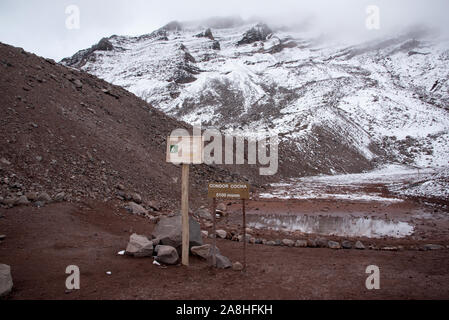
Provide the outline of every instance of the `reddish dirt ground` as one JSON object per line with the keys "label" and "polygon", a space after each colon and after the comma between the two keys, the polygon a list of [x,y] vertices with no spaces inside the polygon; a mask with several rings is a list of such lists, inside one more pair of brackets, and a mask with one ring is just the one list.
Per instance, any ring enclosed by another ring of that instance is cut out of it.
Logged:
{"label": "reddish dirt ground", "polygon": [[[205,262],[192,257],[190,268],[178,266],[163,268],[152,264],[152,259],[135,259],[117,255],[117,252],[124,249],[131,233],[150,234],[154,226],[144,219],[123,212],[119,213],[104,204],[93,203],[77,206],[70,204],[55,204],[42,208],[21,207],[8,210],[1,210],[0,233],[8,236],[0,245],[0,262],[11,266],[15,289],[8,299],[147,299],[151,300],[170,299],[286,299],[290,300],[303,299],[449,299],[449,250],[431,251],[405,251],[391,252],[367,250],[361,251],[351,250],[309,249],[248,245],[248,274],[227,270],[214,270],[209,268]],[[78,265],[81,271],[81,290],[66,294],[65,285],[65,270],[68,265]],[[381,271],[381,290],[370,291],[365,288],[366,268],[370,265],[378,265]],[[218,245],[222,252],[233,261],[242,261],[242,243],[219,240]]]}

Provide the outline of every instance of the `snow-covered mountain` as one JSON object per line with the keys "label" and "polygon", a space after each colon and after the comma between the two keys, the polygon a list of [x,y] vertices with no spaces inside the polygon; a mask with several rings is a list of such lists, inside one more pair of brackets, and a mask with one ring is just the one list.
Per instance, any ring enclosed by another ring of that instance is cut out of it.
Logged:
{"label": "snow-covered mountain", "polygon": [[281,136],[281,171],[290,175],[357,172],[387,163],[396,163],[435,167],[449,165],[449,41],[424,30],[409,31],[396,36],[367,42],[345,43],[309,32],[281,28],[273,29],[262,23],[249,23],[236,19],[221,19],[195,24],[171,23],[152,33],[138,37],[116,36],[103,39],[96,45],[62,61],[66,65],[84,70],[133,92],[164,112],[192,124],[200,124],[237,135],[251,135],[268,130]]}

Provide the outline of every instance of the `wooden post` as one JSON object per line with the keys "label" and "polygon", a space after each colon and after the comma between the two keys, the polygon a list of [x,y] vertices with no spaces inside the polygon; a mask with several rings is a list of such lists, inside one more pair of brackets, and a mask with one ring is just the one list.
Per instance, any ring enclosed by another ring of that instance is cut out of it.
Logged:
{"label": "wooden post", "polygon": [[185,266],[189,266],[189,233],[189,164],[182,164],[182,201],[181,205],[182,219],[182,264]]}
{"label": "wooden post", "polygon": [[246,249],[247,245],[246,228],[246,203],[244,199],[242,200],[243,218],[243,238],[244,246],[243,269],[245,273],[246,271],[247,264],[246,259]]}
{"label": "wooden post", "polygon": [[213,221],[213,239],[212,258],[212,266],[215,267],[217,266],[216,259],[216,205],[216,198],[213,198],[213,205],[212,209]]}

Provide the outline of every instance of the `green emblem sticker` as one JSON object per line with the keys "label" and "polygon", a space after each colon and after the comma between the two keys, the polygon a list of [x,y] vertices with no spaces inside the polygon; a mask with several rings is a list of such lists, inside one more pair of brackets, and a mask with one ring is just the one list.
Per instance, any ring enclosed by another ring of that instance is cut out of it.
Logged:
{"label": "green emblem sticker", "polygon": [[170,153],[178,153],[178,145],[171,145],[170,148]]}

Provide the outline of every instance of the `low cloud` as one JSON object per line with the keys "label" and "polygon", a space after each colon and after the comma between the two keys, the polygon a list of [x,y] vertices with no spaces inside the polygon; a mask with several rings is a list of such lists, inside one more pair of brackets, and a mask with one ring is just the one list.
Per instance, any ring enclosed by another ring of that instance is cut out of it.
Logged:
{"label": "low cloud", "polygon": [[[82,0],[64,1],[58,0],[1,0],[0,5],[0,41],[6,43],[22,47],[43,56],[58,59],[69,56],[80,49],[88,47],[97,42],[100,38],[114,34],[137,35],[149,33],[171,20],[188,21],[206,19],[213,16],[223,16],[238,15],[245,19],[264,20],[272,24],[312,28],[321,33],[340,36],[344,38],[378,36],[394,33],[414,25],[421,25],[437,28],[442,32],[449,32],[449,20],[446,16],[449,11],[449,1],[445,0],[424,1],[420,0],[317,0],[308,2],[293,0],[277,0],[273,1],[249,0],[208,1],[192,0],[188,1],[176,0],[162,2],[141,0],[128,1],[112,0],[98,0],[94,1]],[[378,6],[380,11],[380,29],[375,32],[368,33],[365,24],[367,16],[366,9],[370,5]],[[80,30],[67,30],[65,22],[67,15],[65,10],[68,5],[77,5],[80,9]]]}

